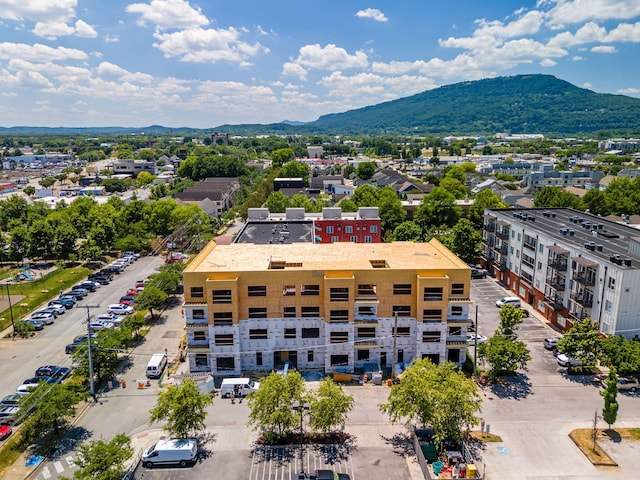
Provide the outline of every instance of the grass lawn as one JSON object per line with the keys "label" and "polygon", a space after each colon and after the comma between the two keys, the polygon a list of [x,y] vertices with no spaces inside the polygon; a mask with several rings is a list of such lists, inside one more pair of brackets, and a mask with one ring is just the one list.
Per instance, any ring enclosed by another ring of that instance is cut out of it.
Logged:
{"label": "grass lawn", "polygon": [[640,429],[637,428],[633,429],[618,428],[616,429],[598,429],[598,434],[594,449],[594,444],[592,436],[592,429],[575,429],[569,435],[570,437],[582,452],[594,465],[603,466],[616,466],[618,465],[606,452],[599,444],[598,440],[603,439],[607,437],[612,438],[617,437],[626,438],[634,440],[640,440]]}
{"label": "grass lawn", "polygon": [[502,438],[499,436],[491,433],[487,434],[486,432],[478,431],[471,431],[470,436],[475,440],[484,443],[498,442],[502,442]]}
{"label": "grass lawn", "polygon": [[[65,290],[76,284],[85,278],[91,271],[89,268],[79,266],[68,268],[57,268],[44,276],[33,280],[9,284],[9,289],[11,297],[15,297],[16,300],[12,300],[12,305],[13,317],[15,321],[21,320],[29,313],[59,295],[60,290]],[[0,332],[11,325],[11,313],[8,308],[0,313]],[[6,296],[6,286],[0,285],[3,289],[2,293]],[[17,298],[22,298],[19,302]]]}

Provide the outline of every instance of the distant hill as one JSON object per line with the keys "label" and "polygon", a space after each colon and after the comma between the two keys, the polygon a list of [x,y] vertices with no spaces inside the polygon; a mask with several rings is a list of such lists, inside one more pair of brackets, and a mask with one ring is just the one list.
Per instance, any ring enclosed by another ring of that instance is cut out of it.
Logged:
{"label": "distant hill", "polygon": [[313,122],[308,123],[305,127],[329,131],[372,133],[393,132],[447,134],[480,134],[491,135],[499,132],[522,133],[569,134],[594,132],[600,130],[622,132],[640,128],[640,99],[621,95],[603,94],[580,88],[550,75],[519,75],[458,83],[441,87],[408,97],[343,113],[326,115]]}
{"label": "distant hill", "polygon": [[602,94],[583,89],[550,75],[531,74],[463,82],[445,86],[388,102],[340,113],[325,115],[312,122],[305,123],[287,120],[272,124],[256,124],[222,125],[207,129],[195,129],[187,127],[171,128],[156,125],[142,128],[113,127],[79,128],[18,127],[0,128],[0,134],[171,134],[179,136],[196,135],[215,131],[238,135],[346,134],[361,135],[395,134],[438,135],[466,134],[491,136],[498,132],[517,133],[540,133],[548,135],[570,135],[600,133],[601,137],[621,135],[640,135],[640,99],[622,95]]}

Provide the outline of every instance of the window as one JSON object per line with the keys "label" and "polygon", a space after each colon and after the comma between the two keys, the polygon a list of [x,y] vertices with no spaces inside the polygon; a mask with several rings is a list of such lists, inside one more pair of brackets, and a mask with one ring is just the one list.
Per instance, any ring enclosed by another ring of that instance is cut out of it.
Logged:
{"label": "window", "polygon": [[330,300],[333,301],[348,301],[349,299],[349,289],[345,287],[337,287],[335,288],[331,288],[330,291]]}
{"label": "window", "polygon": [[301,317],[319,317],[320,315],[320,311],[319,307],[312,307],[302,306],[301,309]]}
{"label": "window", "polygon": [[360,361],[365,361],[369,360],[370,356],[370,351],[367,349],[363,350],[358,350],[357,353],[357,360]]}
{"label": "window", "polygon": [[442,320],[442,310],[440,309],[426,309],[424,310],[423,311],[423,322],[441,322]]}
{"label": "window", "polygon": [[376,312],[373,307],[369,306],[359,306],[357,312],[358,316],[359,315],[376,316]]}
{"label": "window", "polygon": [[192,318],[195,320],[201,320],[205,319],[204,309],[195,309],[193,310],[192,311]]}
{"label": "window", "polygon": [[376,328],[374,327],[360,327],[356,329],[356,334],[358,338],[375,338],[376,336]]}
{"label": "window", "polygon": [[319,285],[302,285],[301,287],[300,294],[303,296],[318,296],[320,292],[320,290]]}
{"label": "window", "polygon": [[287,339],[295,339],[296,337],[296,328],[285,328],[284,331],[284,338]]}
{"label": "window", "polygon": [[195,357],[195,365],[199,367],[207,367],[208,365],[208,354],[196,354]]}
{"label": "window", "polygon": [[358,241],[358,237],[356,236],[351,236],[350,238],[350,242],[355,243],[359,242]]}
{"label": "window", "polygon": [[194,331],[193,334],[193,340],[196,341],[205,341],[207,340],[205,331]]}
{"label": "window", "polygon": [[249,308],[248,314],[248,318],[266,318],[267,316],[267,309],[264,307],[256,307],[252,308]]}
{"label": "window", "polygon": [[347,343],[348,341],[348,332],[331,332],[330,337],[330,343]]}
{"label": "window", "polygon": [[439,343],[441,338],[441,333],[438,331],[425,331],[423,332],[422,341],[424,343]]}
{"label": "window", "polygon": [[442,301],[443,297],[443,287],[425,287],[423,294],[423,301]]}
{"label": "window", "polygon": [[256,352],[256,365],[258,366],[262,366],[263,364],[263,357],[262,352]]}
{"label": "window", "polygon": [[221,357],[216,360],[218,370],[235,370],[235,358],[233,357]]}
{"label": "window", "polygon": [[286,318],[296,317],[296,307],[294,306],[290,306],[288,307],[284,307],[284,309],[283,316]]}
{"label": "window", "polygon": [[368,235],[367,234],[364,238],[365,243],[372,243],[372,236]]}
{"label": "window", "polygon": [[212,294],[213,298],[213,304],[231,304],[232,302],[231,294],[231,290],[213,290]]}
{"label": "window", "polygon": [[232,312],[213,312],[213,322],[214,326],[228,326],[233,324],[233,319]]}
{"label": "window", "polygon": [[376,285],[372,284],[358,284],[357,291],[359,296],[374,295],[376,295]]}
{"label": "window", "polygon": [[349,362],[349,358],[348,355],[331,355],[330,360],[331,367],[332,366],[348,366]]}
{"label": "window", "polygon": [[204,296],[204,288],[202,287],[191,287],[190,292],[192,298],[203,298]]}
{"label": "window", "polygon": [[401,337],[406,337],[410,336],[411,332],[410,331],[410,327],[398,327],[397,329],[393,328],[394,336]]}
{"label": "window", "polygon": [[262,285],[264,286],[248,286],[248,296],[252,297],[257,296],[266,296],[266,286]]}
{"label": "window", "polygon": [[304,338],[319,338],[320,335],[319,328],[302,328],[301,331],[301,337]]}
{"label": "window", "polygon": [[341,323],[348,322],[349,318],[349,311],[347,310],[331,310],[330,313],[330,322],[333,323]]}
{"label": "window", "polygon": [[610,313],[613,309],[613,303],[609,300],[605,300],[605,304],[604,308],[606,312]]}
{"label": "window", "polygon": [[463,308],[460,306],[452,306],[451,308],[451,312],[452,316],[459,316],[463,315]]}
{"label": "window", "polygon": [[393,287],[393,294],[396,295],[410,295],[412,292],[412,285],[410,284],[394,284]]}
{"label": "window", "polygon": [[346,226],[345,229],[345,233],[348,234],[352,233],[353,231],[353,226]]}
{"label": "window", "polygon": [[612,290],[615,290],[615,281],[616,279],[612,277],[609,277],[608,282],[608,288]]}
{"label": "window", "polygon": [[377,225],[371,225],[370,228],[370,233],[377,233],[378,231]]}
{"label": "window", "polygon": [[340,242],[339,241],[339,237],[337,236],[332,236],[331,238],[331,242],[334,243]]}
{"label": "window", "polygon": [[463,295],[464,293],[464,284],[452,284],[451,291],[452,295]]}
{"label": "window", "polygon": [[326,231],[329,234],[333,234],[334,232],[334,226],[327,226]]}
{"label": "window", "polygon": [[410,317],[411,315],[411,307],[408,305],[396,305],[392,307],[392,309],[393,313],[399,317]]}
{"label": "window", "polygon": [[283,295],[286,296],[295,296],[296,292],[296,288],[295,285],[285,285],[283,288]]}
{"label": "window", "polygon": [[218,346],[233,346],[234,343],[233,334],[218,334],[220,335],[215,335],[215,345]]}
{"label": "window", "polygon": [[312,350],[308,350],[307,353],[307,361],[309,362],[313,362],[314,360],[314,351]]}
{"label": "window", "polygon": [[254,340],[268,339],[268,330],[266,329],[250,329],[249,334],[249,339]]}
{"label": "window", "polygon": [[449,349],[447,353],[447,361],[454,363],[458,363],[460,360],[460,354],[461,350],[457,349]]}
{"label": "window", "polygon": [[426,358],[428,359],[435,365],[439,365],[440,361],[440,355],[438,354],[425,354],[421,357],[424,359]]}
{"label": "window", "polygon": [[448,335],[451,336],[460,336],[462,335],[462,331],[461,327],[450,327],[448,331]]}

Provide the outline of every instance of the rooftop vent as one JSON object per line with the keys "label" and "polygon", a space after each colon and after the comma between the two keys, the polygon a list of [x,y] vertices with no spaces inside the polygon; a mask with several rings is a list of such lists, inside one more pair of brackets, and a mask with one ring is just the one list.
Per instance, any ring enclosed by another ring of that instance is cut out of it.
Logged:
{"label": "rooftop vent", "polygon": [[631,266],[632,262],[632,260],[628,258],[624,258],[624,265],[627,266]]}
{"label": "rooftop vent", "polygon": [[568,229],[567,235],[568,234],[569,236],[573,236],[575,235],[575,231],[572,229]]}
{"label": "rooftop vent", "polygon": [[386,260],[370,260],[370,263],[373,268],[389,268],[389,266]]}
{"label": "rooftop vent", "polygon": [[602,252],[603,250],[603,245],[601,244],[596,244],[596,251],[598,251]]}

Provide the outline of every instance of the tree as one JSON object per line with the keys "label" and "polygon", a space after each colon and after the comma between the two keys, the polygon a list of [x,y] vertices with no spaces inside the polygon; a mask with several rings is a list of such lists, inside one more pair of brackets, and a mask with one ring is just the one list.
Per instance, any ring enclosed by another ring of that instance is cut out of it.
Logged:
{"label": "tree", "polygon": [[375,173],[376,169],[376,162],[362,162],[358,164],[355,172],[358,178],[364,180],[368,180],[372,178]]}
{"label": "tree", "polygon": [[405,221],[396,227],[393,233],[393,239],[396,241],[411,241],[415,242],[420,240],[422,232],[420,228],[417,224],[412,221]]}
{"label": "tree", "polygon": [[266,206],[271,213],[284,213],[290,204],[289,198],[280,191],[275,191],[270,194],[266,202]]}
{"label": "tree", "polygon": [[321,383],[317,391],[311,395],[310,408],[311,413],[310,424],[311,428],[324,433],[328,433],[338,426],[346,423],[348,413],[354,408],[354,401],[353,396],[344,394],[341,386],[336,384],[331,378],[327,377]]}
{"label": "tree", "polygon": [[537,208],[545,207],[546,208],[560,207],[575,208],[580,208],[581,204],[580,198],[571,193],[556,187],[544,187],[535,195],[534,206]]}
{"label": "tree", "polygon": [[75,408],[79,402],[85,399],[87,395],[85,390],[81,386],[72,383],[60,384],[51,384],[43,383],[21,400],[20,405],[19,416],[27,419],[22,426],[22,441],[24,445],[30,445],[47,434],[52,430],[57,436],[75,412]]}
{"label": "tree", "polygon": [[32,196],[36,193],[36,188],[32,185],[26,185],[23,190],[25,194],[31,197]]}
{"label": "tree", "polygon": [[499,335],[515,339],[517,338],[517,329],[522,322],[525,315],[524,311],[518,307],[509,304],[501,306],[499,313],[500,319],[499,325],[496,331],[496,335]]}
{"label": "tree", "polygon": [[136,302],[140,310],[146,310],[148,309],[152,319],[154,318],[153,309],[159,309],[165,306],[168,297],[167,293],[152,285],[146,287],[141,293],[136,296]]}
{"label": "tree", "polygon": [[508,206],[500,197],[490,189],[484,189],[477,193],[474,199],[474,201],[469,210],[469,219],[478,227],[483,224],[483,218],[485,209],[494,208],[507,208]]}
{"label": "tree", "polygon": [[195,381],[185,378],[180,385],[174,384],[158,394],[158,399],[155,407],[150,410],[150,422],[166,421],[163,429],[173,437],[181,439],[187,438],[198,432],[203,431],[206,427],[205,421],[208,407],[213,401],[213,396],[208,393],[201,393]]}
{"label": "tree", "polygon": [[309,166],[305,163],[300,162],[296,161],[291,161],[284,164],[281,168],[279,174],[280,177],[289,178],[302,178],[305,185],[309,185]]}
{"label": "tree", "polygon": [[602,358],[602,363],[610,367],[614,367],[618,373],[634,373],[640,370],[640,342],[628,339],[620,335],[610,335],[599,341],[599,347]]}
{"label": "tree", "polygon": [[377,204],[381,221],[381,225],[384,232],[394,232],[392,231],[406,219],[406,212],[402,207],[401,201],[393,189],[387,186],[379,190]]}
{"label": "tree", "polygon": [[590,318],[586,318],[582,320],[576,320],[568,331],[558,342],[558,349],[562,352],[570,357],[577,358],[587,365],[593,364],[598,353],[600,344],[598,324],[592,322]]}
{"label": "tree", "polygon": [[264,429],[266,436],[271,439],[275,437],[289,432],[298,425],[298,419],[292,407],[297,402],[302,402],[306,399],[304,379],[297,371],[289,371],[285,377],[275,372],[263,379],[258,390],[249,395],[247,401],[250,411],[248,423],[252,425],[257,429]]}
{"label": "tree", "polygon": [[490,376],[493,379],[502,374],[514,374],[518,368],[525,370],[527,363],[531,358],[530,353],[524,342],[515,340],[512,338],[497,334],[488,339],[486,343],[481,343],[478,347],[478,353],[480,358],[488,362],[491,366]]}
{"label": "tree", "polygon": [[279,148],[281,149],[276,149],[272,151],[270,156],[272,161],[275,166],[279,166],[283,165],[287,162],[292,161],[295,157],[295,151],[291,148]]}
{"label": "tree", "polygon": [[142,171],[137,175],[136,180],[138,186],[144,186],[152,183],[155,178],[155,176],[148,172],[144,171]]}
{"label": "tree", "polygon": [[602,414],[604,421],[608,424],[609,430],[612,424],[616,422],[619,405],[616,401],[618,390],[618,378],[615,367],[611,368],[606,380],[606,385],[605,390],[600,392],[600,394],[604,399],[604,406]]}
{"label": "tree", "polygon": [[482,234],[475,229],[471,221],[461,218],[452,229],[449,241],[445,242],[446,246],[467,263],[475,263],[476,259],[480,253],[482,240]]}
{"label": "tree", "polygon": [[123,478],[123,474],[125,461],[133,455],[134,451],[132,447],[130,438],[124,434],[118,434],[111,441],[107,442],[101,439],[92,441],[79,447],[78,457],[74,460],[78,468],[74,473],[74,480],[119,480]]}
{"label": "tree", "polygon": [[440,226],[452,227],[457,223],[463,211],[455,203],[455,197],[440,187],[435,187],[429,195],[425,196],[422,203],[417,209],[414,220],[421,228],[424,236],[430,227],[442,227]]}
{"label": "tree", "polygon": [[381,410],[389,415],[392,421],[404,419],[419,426],[431,426],[434,432],[434,442],[441,448],[446,438],[451,438],[461,442],[465,430],[478,423],[477,415],[481,409],[481,400],[476,383],[459,371],[453,363],[447,362],[436,366],[427,358],[415,361],[404,373],[402,380],[397,384],[392,386],[387,403],[380,405]]}
{"label": "tree", "polygon": [[465,199],[468,195],[468,190],[466,186],[456,178],[452,177],[444,177],[441,181],[439,186],[444,189],[451,194],[457,199]]}
{"label": "tree", "polygon": [[52,187],[56,182],[57,180],[53,177],[45,177],[38,181],[38,182],[44,189],[48,189]]}

